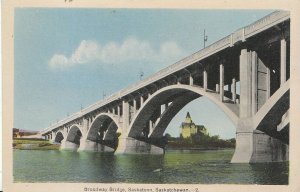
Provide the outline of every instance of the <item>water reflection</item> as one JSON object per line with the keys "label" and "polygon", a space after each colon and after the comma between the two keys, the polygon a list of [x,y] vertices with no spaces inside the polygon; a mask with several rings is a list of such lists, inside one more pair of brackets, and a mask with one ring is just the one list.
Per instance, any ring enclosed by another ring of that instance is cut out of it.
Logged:
{"label": "water reflection", "polygon": [[[117,155],[117,161],[116,163],[118,167],[117,170],[119,171],[119,175],[121,175],[123,179],[122,181],[132,183],[132,182],[145,183],[162,183],[163,181],[162,177],[161,177],[160,173],[163,169],[164,165],[164,156],[162,155],[147,155],[143,154],[137,155],[131,155],[127,154],[129,155]],[[133,171],[128,171],[128,170],[132,170]]]}
{"label": "water reflection", "polygon": [[219,184],[223,183],[232,184],[288,184],[288,163],[254,164],[229,164],[234,150],[210,151],[171,151],[163,155],[116,155],[112,153],[79,152],[63,151],[30,151],[14,150],[14,180],[17,182],[84,182],[107,183],[187,183]]}
{"label": "water reflection", "polygon": [[[89,180],[91,182],[101,182],[105,183],[108,182],[113,182],[117,176],[116,173],[117,173],[116,166],[116,158],[114,154],[112,153],[104,153],[84,152],[79,152],[78,154],[80,155],[79,164],[81,165],[80,170],[83,171],[85,170],[88,171],[88,174],[84,174],[86,178],[85,179],[85,180]],[[84,163],[80,163],[80,162],[84,161]],[[79,178],[80,181],[83,178]]]}
{"label": "water reflection", "polygon": [[263,179],[265,180],[265,184],[288,184],[288,166],[289,166],[288,162],[283,162],[285,163],[267,163],[255,164],[251,164],[251,169],[254,174],[254,183],[260,183]]}

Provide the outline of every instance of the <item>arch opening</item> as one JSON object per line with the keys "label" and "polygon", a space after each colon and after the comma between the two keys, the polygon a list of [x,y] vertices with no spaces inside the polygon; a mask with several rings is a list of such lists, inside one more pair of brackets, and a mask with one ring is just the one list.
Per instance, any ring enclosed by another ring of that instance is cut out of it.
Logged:
{"label": "arch opening", "polygon": [[[149,101],[145,103],[142,110],[137,114],[133,122],[131,123],[130,128],[129,137],[144,141],[160,147],[164,146],[166,142],[163,136],[164,133],[169,124],[176,114],[180,111],[189,103],[202,96],[206,96],[210,100],[215,101],[219,98],[217,94],[208,92],[203,92],[200,87],[181,85],[180,87],[170,86],[171,88],[163,90],[159,93],[152,96]],[[220,107],[220,103],[217,103],[217,106],[222,109],[225,114],[230,117],[235,116],[230,118],[235,126],[238,118],[232,111],[229,115],[228,113],[229,108],[226,110],[227,105],[234,105],[233,103],[229,103],[223,104],[224,106]],[[163,112],[159,109],[157,109],[166,104],[167,104]]]}
{"label": "arch opening", "polygon": [[179,111],[172,119],[165,129],[163,129],[164,133],[160,135],[169,142],[168,143],[167,148],[172,149],[182,149],[180,148],[189,149],[190,147],[195,148],[234,148],[235,146],[236,132],[236,128],[229,118],[225,115],[223,111],[219,109],[216,105],[204,97],[201,97],[190,102],[180,109]]}
{"label": "arch opening", "polygon": [[87,139],[96,143],[100,144],[116,149],[118,145],[118,136],[117,132],[118,126],[114,120],[113,119],[113,118],[106,114],[101,114],[94,120],[89,130],[87,135]]}
{"label": "arch opening", "polygon": [[82,136],[82,132],[81,131],[77,126],[73,126],[69,131],[68,135],[66,140],[72,143],[74,143],[79,146],[80,144],[80,140]]}
{"label": "arch opening", "polygon": [[63,134],[59,131],[56,135],[55,138],[54,142],[56,143],[60,143],[61,145],[61,143],[64,138]]}

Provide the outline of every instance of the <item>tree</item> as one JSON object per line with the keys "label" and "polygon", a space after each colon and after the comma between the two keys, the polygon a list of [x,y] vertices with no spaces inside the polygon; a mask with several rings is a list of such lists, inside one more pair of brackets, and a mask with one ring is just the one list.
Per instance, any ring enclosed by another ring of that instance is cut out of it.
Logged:
{"label": "tree", "polygon": [[164,136],[168,139],[172,138],[170,137],[172,136],[168,133],[167,132]]}

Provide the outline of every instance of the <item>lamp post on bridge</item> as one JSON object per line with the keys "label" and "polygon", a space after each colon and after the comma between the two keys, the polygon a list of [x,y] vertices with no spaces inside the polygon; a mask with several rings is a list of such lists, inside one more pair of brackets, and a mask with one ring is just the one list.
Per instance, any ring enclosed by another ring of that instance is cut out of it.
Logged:
{"label": "lamp post on bridge", "polygon": [[208,38],[208,37],[205,33],[205,28],[204,30],[204,40],[203,38],[204,44],[204,49],[206,47],[205,43],[207,42]]}
{"label": "lamp post on bridge", "polygon": [[144,73],[141,69],[139,75],[140,80],[142,80],[144,75]]}

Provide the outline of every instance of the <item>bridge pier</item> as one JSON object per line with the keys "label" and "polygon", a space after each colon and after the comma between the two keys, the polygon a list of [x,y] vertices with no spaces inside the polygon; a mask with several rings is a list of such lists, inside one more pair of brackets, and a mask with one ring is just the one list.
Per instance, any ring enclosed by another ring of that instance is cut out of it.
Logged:
{"label": "bridge pier", "polygon": [[77,150],[79,146],[80,145],[71,142],[64,139],[65,140],[62,140],[60,148],[60,150],[66,150],[77,151]]}
{"label": "bridge pier", "polygon": [[264,133],[256,130],[251,132],[241,132],[236,134],[236,147],[234,155],[230,163],[257,163],[276,162],[289,161],[289,150],[288,146],[279,140],[271,137]]}
{"label": "bridge pier", "polygon": [[55,132],[52,131],[50,135],[49,143],[50,142],[51,143],[55,143],[55,136],[56,136]]}
{"label": "bridge pier", "polygon": [[164,149],[154,145],[141,141],[135,139],[133,138],[128,137],[124,138],[119,138],[119,143],[118,147],[116,151],[117,154],[164,154]]}
{"label": "bridge pier", "polygon": [[254,126],[254,118],[257,114],[257,110],[263,105],[270,96],[270,69],[264,64],[255,51],[249,51],[246,49],[242,49],[240,57],[240,84],[241,88],[240,101],[240,118],[237,125],[236,140],[236,147],[234,155],[231,161],[233,163],[248,163],[271,162],[285,161],[288,160],[288,146],[279,140],[271,137],[260,131],[256,130],[258,128]]}
{"label": "bridge pier", "polygon": [[112,148],[101,144],[93,141],[91,141],[87,139],[81,139],[79,149],[78,147],[78,151],[86,151],[103,152],[113,152],[116,151]]}
{"label": "bridge pier", "polygon": [[262,132],[257,130],[253,130],[252,125],[252,119],[245,119],[238,124],[236,136],[236,147],[231,163],[252,163],[275,162],[289,161],[289,150],[288,146],[279,140],[268,135]]}

